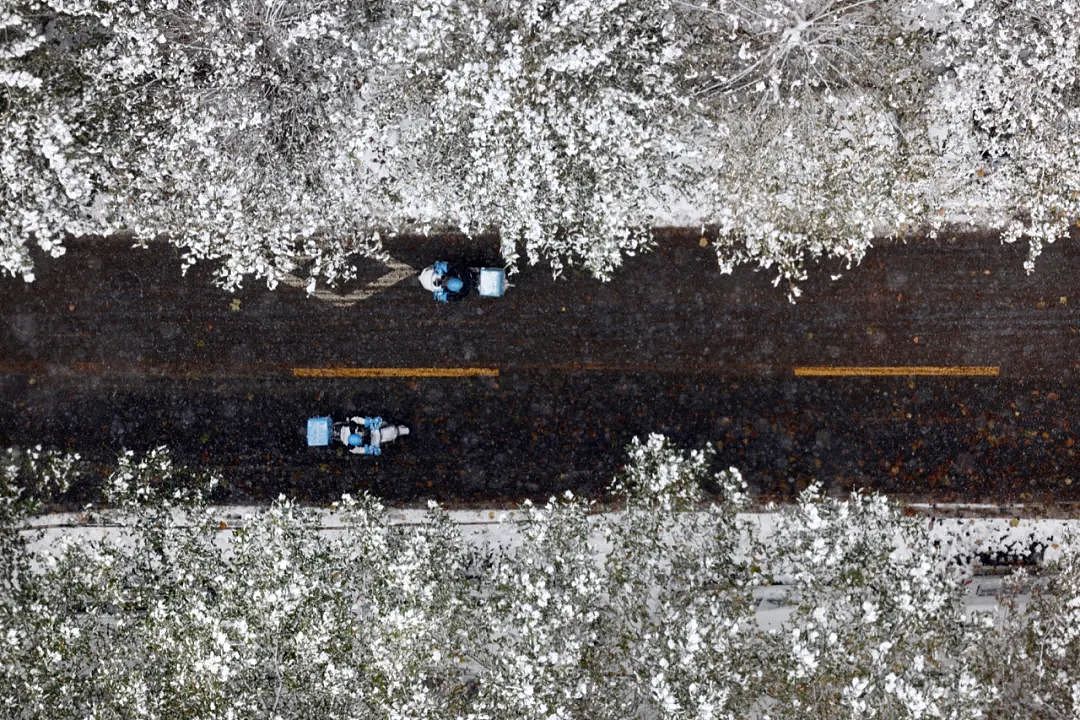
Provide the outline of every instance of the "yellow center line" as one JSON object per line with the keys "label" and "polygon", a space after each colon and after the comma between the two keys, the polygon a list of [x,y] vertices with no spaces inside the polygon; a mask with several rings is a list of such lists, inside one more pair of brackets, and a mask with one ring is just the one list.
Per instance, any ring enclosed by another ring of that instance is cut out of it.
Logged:
{"label": "yellow center line", "polygon": [[950,376],[997,377],[1000,373],[1000,366],[794,366],[795,377],[859,377],[918,376]]}
{"label": "yellow center line", "polygon": [[469,367],[450,368],[420,367],[336,367],[332,368],[293,368],[292,373],[294,377],[317,378],[403,378],[418,377],[426,378],[495,377],[499,376],[499,368]]}

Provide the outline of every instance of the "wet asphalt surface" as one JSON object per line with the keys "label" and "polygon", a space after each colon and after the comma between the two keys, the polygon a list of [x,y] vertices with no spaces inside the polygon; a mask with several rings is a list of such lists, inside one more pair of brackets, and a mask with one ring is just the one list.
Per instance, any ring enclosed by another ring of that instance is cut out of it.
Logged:
{"label": "wet asphalt surface", "polygon": [[[1080,470],[1075,453],[1080,416],[1080,247],[1073,240],[1048,247],[1031,277],[1023,272],[1024,247],[1001,246],[994,238],[968,236],[876,248],[859,267],[819,266],[793,306],[767,273],[719,274],[710,249],[691,237],[665,237],[653,254],[630,260],[614,282],[603,284],[574,273],[555,281],[545,268],[525,268],[505,298],[439,306],[410,278],[349,309],[308,299],[300,289],[253,286],[231,295],[210,286],[211,267],[197,267],[181,278],[176,251],[160,246],[136,251],[117,241],[73,241],[66,257],[41,260],[35,284],[0,280],[0,443],[75,449],[103,470],[119,450],[169,445],[182,461],[220,469],[228,481],[219,499],[228,503],[262,500],[284,493],[317,503],[366,489],[398,505],[433,498],[452,504],[492,505],[566,490],[598,496],[617,470],[631,436],[664,432],[687,446],[716,445],[718,466],[737,465],[758,496],[783,500],[815,478],[838,492],[866,486],[906,497],[942,501],[1074,502],[1080,500]],[[373,460],[305,446],[303,428],[308,415],[378,414],[413,430]],[[1000,377],[794,378],[795,365],[992,365],[1001,367]],[[496,260],[493,242],[405,237],[387,245],[392,255],[418,269],[441,256],[469,262]],[[296,378],[292,368],[479,367],[499,369],[497,378]],[[355,288],[387,272],[379,263],[365,262]],[[93,473],[72,495],[78,501],[95,498]]]}

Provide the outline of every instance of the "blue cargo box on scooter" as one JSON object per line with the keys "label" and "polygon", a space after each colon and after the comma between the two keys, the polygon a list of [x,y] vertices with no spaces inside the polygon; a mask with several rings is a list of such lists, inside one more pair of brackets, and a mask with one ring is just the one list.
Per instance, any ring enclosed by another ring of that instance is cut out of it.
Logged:
{"label": "blue cargo box on scooter", "polygon": [[307,445],[310,447],[324,447],[330,444],[333,431],[333,422],[330,416],[308,418],[307,424]]}
{"label": "blue cargo box on scooter", "polygon": [[501,268],[484,267],[479,269],[479,278],[477,292],[482,297],[503,297],[506,287],[506,276],[505,269]]}

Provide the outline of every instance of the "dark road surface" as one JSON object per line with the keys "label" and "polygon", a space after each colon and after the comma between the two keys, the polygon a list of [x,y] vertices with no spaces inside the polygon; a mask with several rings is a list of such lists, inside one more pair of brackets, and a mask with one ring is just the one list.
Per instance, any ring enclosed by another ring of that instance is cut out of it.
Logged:
{"label": "dark road surface", "polygon": [[[140,450],[166,443],[184,460],[220,468],[229,482],[224,500],[237,503],[287,493],[318,502],[367,488],[395,503],[434,497],[452,503],[489,503],[544,496],[565,489],[594,494],[607,485],[633,435],[660,431],[691,447],[714,442],[720,465],[736,465],[759,495],[784,498],[816,477],[835,490],[865,487],[937,501],[1080,501],[1080,469],[1076,455],[1080,413],[1080,247],[1073,240],[1048,247],[1031,277],[1021,268],[1026,249],[969,236],[874,249],[862,264],[830,282],[838,266],[817,267],[793,306],[765,273],[719,274],[712,253],[695,239],[663,240],[653,254],[633,260],[607,285],[574,274],[555,282],[544,268],[525,269],[505,298],[438,306],[412,277],[350,308],[334,307],[284,287],[272,292],[258,285],[232,295],[210,287],[209,268],[197,267],[181,279],[176,251],[163,247],[134,251],[115,241],[73,242],[66,257],[39,262],[37,283],[0,280],[0,443],[67,448],[105,464],[122,448]],[[414,433],[371,460],[304,448],[303,424],[309,414],[375,413],[411,425]],[[799,378],[792,368],[802,366],[996,366],[998,377]],[[497,368],[497,378],[296,378],[293,368]],[[493,246],[415,238],[389,245],[392,256],[419,269],[438,257],[494,260]],[[359,286],[386,272],[382,265],[362,264]]]}

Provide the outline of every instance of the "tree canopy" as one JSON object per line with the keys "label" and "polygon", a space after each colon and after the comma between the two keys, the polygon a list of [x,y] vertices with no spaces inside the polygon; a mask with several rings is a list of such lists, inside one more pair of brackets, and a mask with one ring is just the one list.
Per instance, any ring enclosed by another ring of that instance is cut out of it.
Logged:
{"label": "tree canopy", "polygon": [[653,226],[669,223],[708,228],[722,270],[749,263],[796,283],[818,257],[857,263],[875,238],[904,237],[962,219],[1002,230],[1005,241],[1028,238],[1033,258],[1077,217],[1079,193],[1076,1],[852,0],[347,0],[121,0],[4,0],[0,5],[0,269],[32,280],[32,245],[57,256],[66,237],[131,231],[137,239],[164,238],[182,248],[186,263],[212,259],[222,285],[233,289],[252,276],[274,286],[287,272],[302,271],[325,283],[348,277],[354,257],[382,257],[385,234],[446,229],[499,233],[507,262],[548,263],[556,274],[573,265],[606,280],[626,257],[648,249]]}
{"label": "tree canopy", "polygon": [[[123,456],[107,483],[111,529],[107,535],[71,534],[43,547],[23,525],[36,495],[62,484],[72,461],[56,454],[8,452],[4,465],[3,585],[0,595],[0,708],[11,718],[252,718],[314,716],[333,718],[801,718],[893,718],[1074,717],[1080,710],[1078,610],[1080,606],[1080,565],[1073,549],[1037,576],[1015,574],[996,609],[974,610],[964,601],[971,568],[889,500],[871,494],[832,499],[812,485],[793,506],[780,507],[769,532],[753,532],[744,482],[735,469],[714,472],[710,450],[684,452],[659,435],[631,444],[628,461],[603,508],[569,495],[523,508],[482,535],[469,535],[433,504],[418,524],[401,525],[373,497],[344,497],[333,509],[333,523],[322,522],[319,511],[283,498],[229,529],[217,524],[200,491],[214,481],[173,465],[165,451]],[[786,597],[767,618],[757,601],[780,582]]]}

